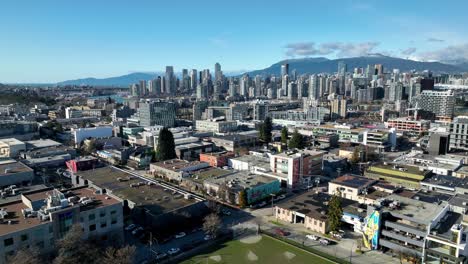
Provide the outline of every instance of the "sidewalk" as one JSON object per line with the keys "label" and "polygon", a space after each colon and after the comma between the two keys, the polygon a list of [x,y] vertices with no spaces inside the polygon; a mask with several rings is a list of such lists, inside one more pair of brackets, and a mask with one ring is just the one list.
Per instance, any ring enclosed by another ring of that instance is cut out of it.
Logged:
{"label": "sidewalk", "polygon": [[272,216],[272,209],[268,208],[262,209],[253,211],[252,214],[256,217],[256,221],[261,223],[261,228],[264,230],[268,230],[274,232],[274,229],[279,228],[289,231],[291,233],[287,238],[304,245],[326,253],[352,263],[374,264],[393,263],[397,264],[400,263],[398,260],[379,251],[371,251],[369,250],[362,254],[354,253],[357,247],[355,239],[349,238],[345,238],[341,240],[336,244],[325,246],[320,245],[319,241],[313,241],[306,238],[306,234],[315,234],[324,237],[323,235],[315,233],[299,225],[280,221],[278,221],[278,225],[271,222],[276,222],[276,218]]}

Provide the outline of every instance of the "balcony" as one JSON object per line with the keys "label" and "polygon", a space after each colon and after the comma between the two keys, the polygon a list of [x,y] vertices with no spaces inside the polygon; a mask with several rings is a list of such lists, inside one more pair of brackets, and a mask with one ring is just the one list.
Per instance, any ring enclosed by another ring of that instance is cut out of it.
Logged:
{"label": "balcony", "polygon": [[382,238],[379,241],[380,246],[391,249],[391,250],[396,251],[408,253],[414,255],[421,256],[422,254],[422,247],[420,250],[416,250],[408,247],[407,246],[398,244]]}
{"label": "balcony", "polygon": [[395,233],[396,232],[384,230],[382,232],[382,236],[393,238],[393,239],[408,243],[415,246],[419,247],[423,247],[424,246],[424,242],[422,240],[420,241],[404,235]]}
{"label": "balcony", "polygon": [[394,222],[385,221],[384,224],[385,227],[388,227],[394,229],[401,230],[401,231],[410,233],[415,235],[417,236],[424,237],[428,234],[425,231],[418,229],[415,227],[408,225],[400,223]]}

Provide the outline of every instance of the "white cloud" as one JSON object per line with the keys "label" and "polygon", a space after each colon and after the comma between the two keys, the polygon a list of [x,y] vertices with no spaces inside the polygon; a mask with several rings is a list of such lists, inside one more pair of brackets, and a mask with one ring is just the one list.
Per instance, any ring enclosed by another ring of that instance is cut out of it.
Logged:
{"label": "white cloud", "polygon": [[375,48],[379,45],[379,42],[363,42],[359,43],[343,42],[332,42],[322,43],[316,46],[315,42],[299,42],[297,43],[293,43],[286,45],[286,55],[291,57],[300,56],[327,55],[334,55],[337,57],[353,57],[366,55],[370,53],[374,53]]}
{"label": "white cloud", "polygon": [[447,61],[464,60],[468,60],[468,43],[464,43],[466,44],[453,45],[440,49],[431,51],[421,52],[415,56],[421,60],[430,61]]}

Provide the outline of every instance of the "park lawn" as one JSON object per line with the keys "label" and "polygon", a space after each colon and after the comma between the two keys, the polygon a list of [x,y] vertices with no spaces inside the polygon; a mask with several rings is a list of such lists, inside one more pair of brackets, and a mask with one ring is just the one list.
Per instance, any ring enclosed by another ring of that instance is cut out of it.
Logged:
{"label": "park lawn", "polygon": [[[323,264],[334,263],[300,249],[267,236],[263,236],[259,243],[251,244],[247,244],[243,243],[238,240],[232,240],[217,246],[216,248],[212,248],[204,251],[200,254],[182,262],[182,264],[209,263],[215,263],[238,264],[246,263],[250,264],[255,263],[273,263],[307,264],[311,263],[318,264]],[[251,259],[248,258],[250,251],[258,257],[257,261],[252,259],[252,254],[250,254]],[[219,261],[215,261],[216,257]]]}

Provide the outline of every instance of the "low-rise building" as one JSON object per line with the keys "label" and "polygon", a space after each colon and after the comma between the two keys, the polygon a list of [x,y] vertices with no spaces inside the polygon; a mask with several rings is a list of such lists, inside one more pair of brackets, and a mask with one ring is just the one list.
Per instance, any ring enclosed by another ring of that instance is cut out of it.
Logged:
{"label": "low-rise building", "polygon": [[205,162],[209,164],[212,167],[223,167],[228,165],[228,162],[229,158],[233,157],[235,153],[229,152],[225,151],[221,152],[201,153],[199,156],[201,162]]}
{"label": "low-rise building", "polygon": [[212,137],[211,140],[218,148],[221,148],[227,151],[233,152],[237,152],[238,151],[242,148],[253,148],[257,146],[258,140],[258,135],[251,135],[235,134],[231,134],[233,135],[229,135],[217,137]]}
{"label": "low-rise building", "polygon": [[389,119],[386,125],[389,128],[394,128],[399,132],[405,132],[412,135],[419,135],[424,132],[428,130],[430,127],[430,120],[417,120],[406,118],[395,118],[393,119]]}
{"label": "low-rise building", "polygon": [[72,182],[75,186],[80,186],[87,185],[97,189],[97,193],[104,193],[120,201],[128,211],[133,222],[153,231],[153,235],[159,239],[165,239],[174,234],[195,227],[196,219],[202,219],[208,211],[203,199],[197,196],[192,195],[166,184],[164,185],[135,176],[137,173],[130,173],[115,167],[103,167],[97,169],[78,172],[73,175]]}
{"label": "low-rise building", "polygon": [[0,162],[0,187],[14,185],[20,186],[21,185],[29,185],[34,178],[34,173],[33,169],[32,169],[21,162],[18,162],[14,160],[5,160]]}
{"label": "low-rise building", "polygon": [[244,191],[247,204],[248,205],[267,198],[272,194],[277,194],[280,190],[280,182],[276,179],[267,176],[257,175],[245,171],[241,171],[225,175],[215,177],[204,180],[204,186],[207,193],[220,197],[234,204],[240,204],[240,197]]}
{"label": "low-rise building", "polygon": [[235,131],[237,130],[237,121],[226,121],[206,120],[196,120],[196,129],[197,131],[201,131],[217,133],[225,133]]}
{"label": "low-rise building", "polygon": [[169,180],[180,181],[185,177],[189,177],[189,172],[198,170],[200,169],[209,167],[209,164],[205,162],[195,161],[189,161],[177,159],[162,161],[150,164],[150,170],[151,174],[157,176],[165,178]]}
{"label": "low-rise building", "polygon": [[102,241],[123,242],[123,216],[122,203],[116,199],[105,194],[97,194],[93,188],[80,187],[62,191],[50,188],[23,193],[20,200],[7,203],[1,205],[0,217],[2,222],[0,229],[0,262],[6,264],[6,257],[12,255],[18,250],[25,247],[35,247],[43,253],[47,253],[53,250],[56,241],[60,239],[76,224],[82,226],[84,238],[94,237]]}
{"label": "low-rise building", "polygon": [[369,178],[386,181],[394,185],[408,188],[413,189],[419,188],[420,182],[426,178],[431,175],[431,172],[426,170],[421,170],[417,167],[404,165],[396,165],[384,163],[384,164],[375,165],[371,166],[365,171],[364,175]]}
{"label": "low-rise building", "polygon": [[26,150],[26,144],[23,142],[14,138],[6,138],[0,140],[0,158],[13,158],[17,157],[20,153],[22,151]]}

